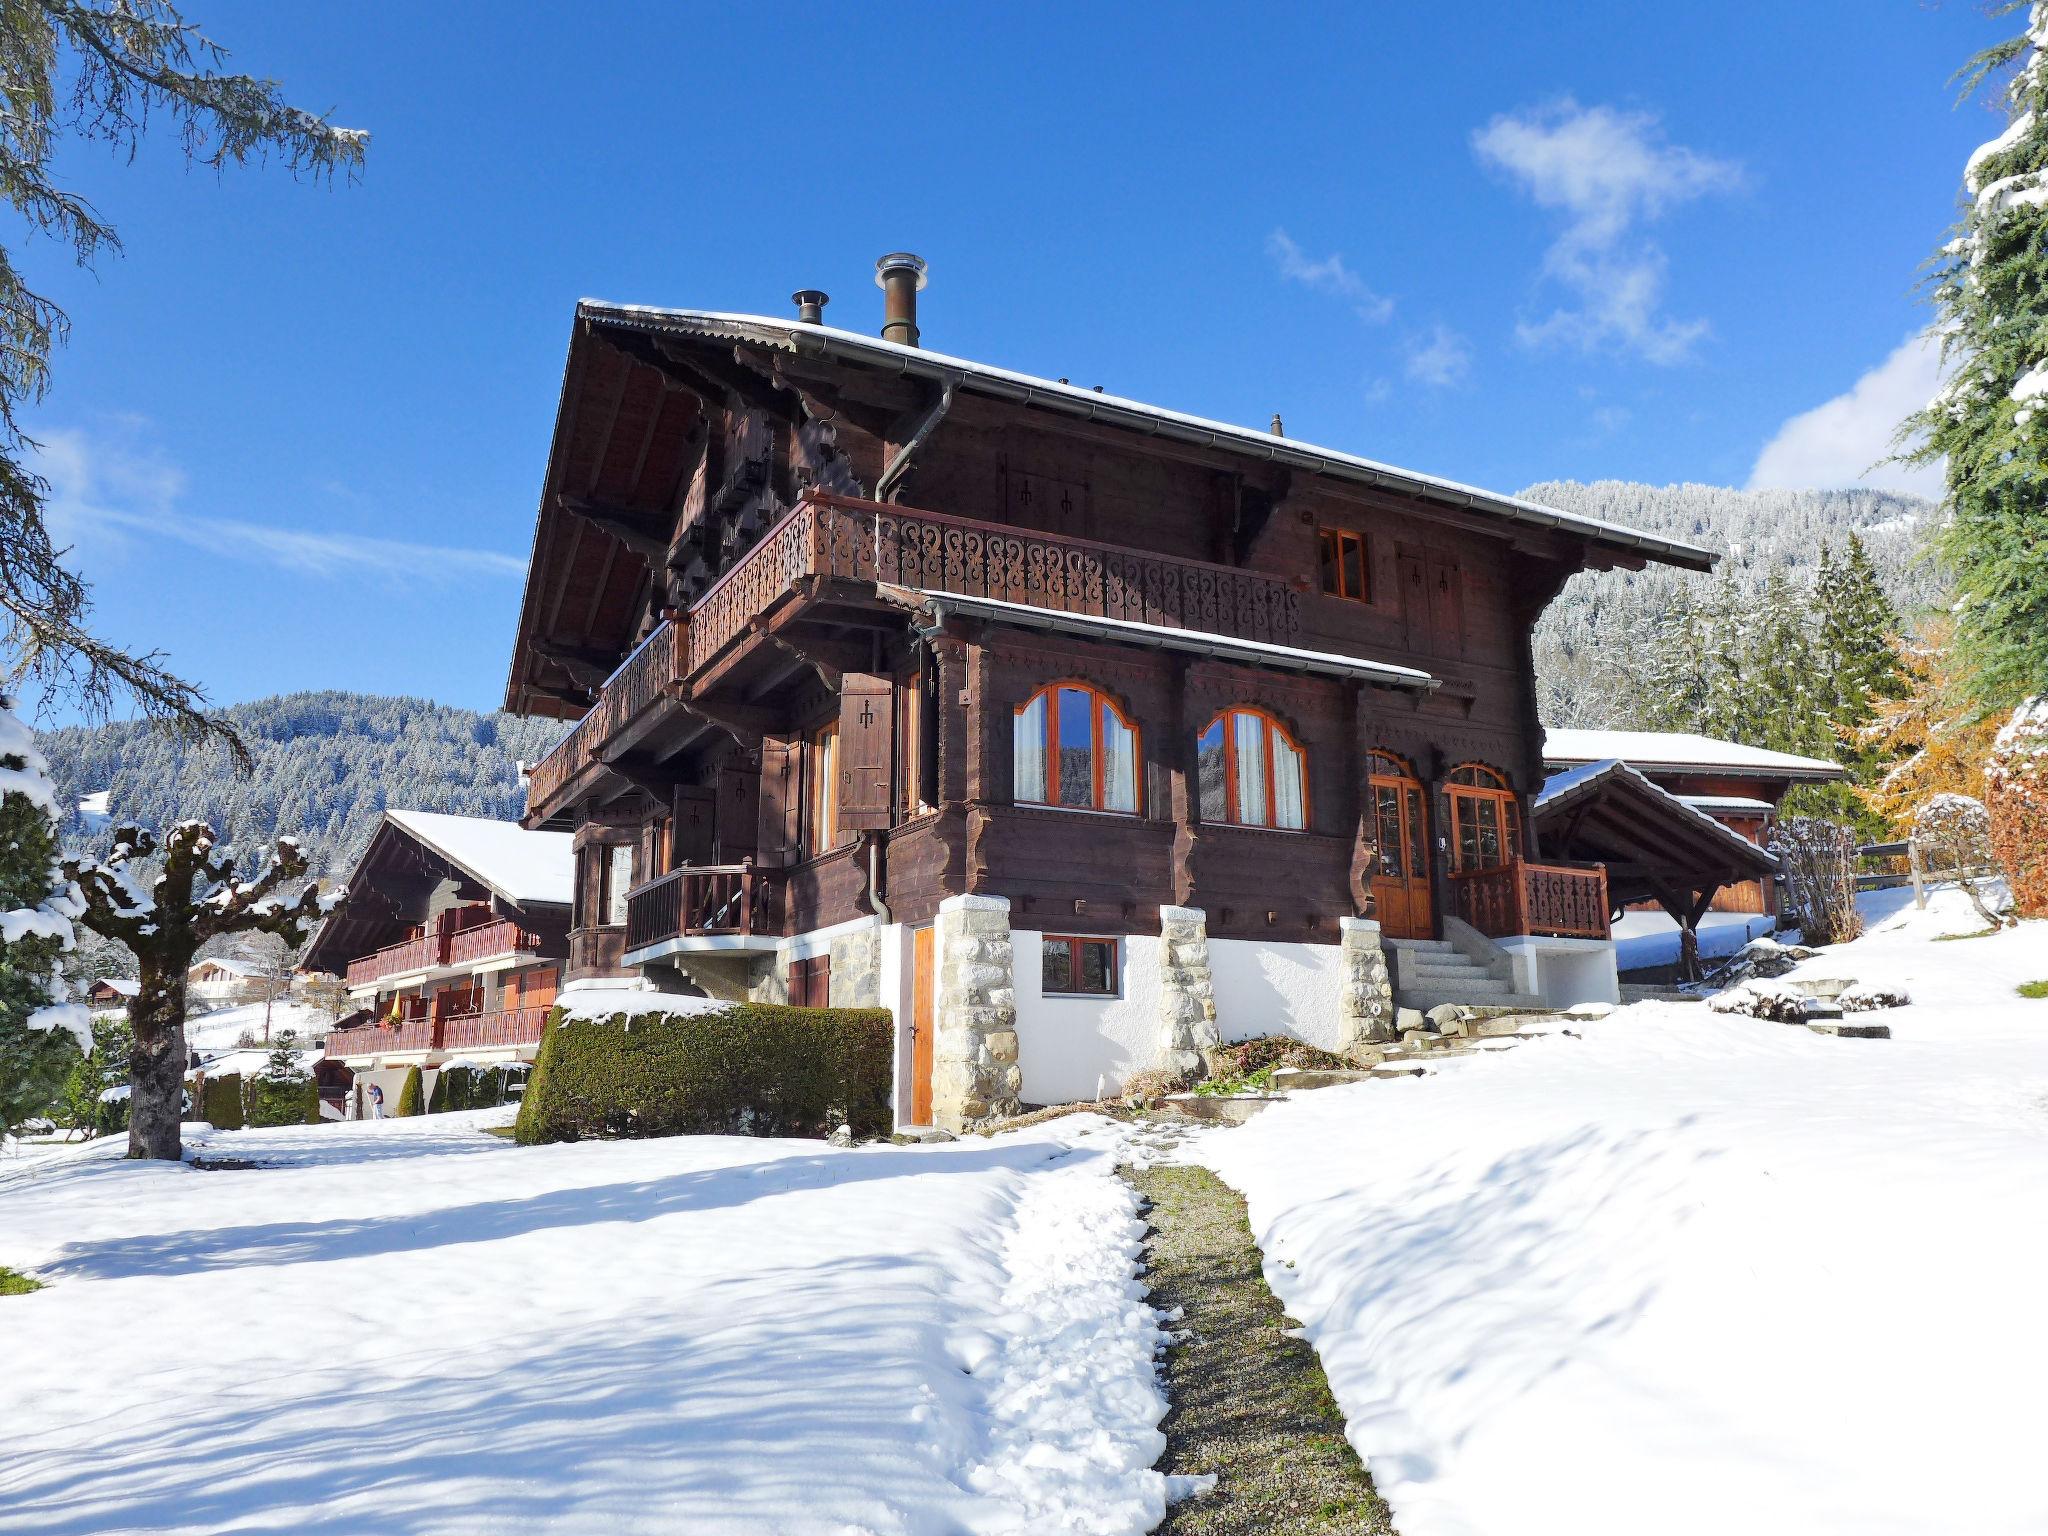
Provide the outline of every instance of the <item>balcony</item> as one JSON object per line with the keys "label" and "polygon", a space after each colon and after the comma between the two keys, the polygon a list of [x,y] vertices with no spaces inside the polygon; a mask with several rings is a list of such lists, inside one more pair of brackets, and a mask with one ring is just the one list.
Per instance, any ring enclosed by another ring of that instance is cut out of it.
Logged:
{"label": "balcony", "polygon": [[1599,864],[1533,864],[1518,858],[1496,868],[1450,875],[1458,916],[1482,933],[1495,938],[1529,935],[1606,940],[1610,935],[1606,868]]}
{"label": "balcony", "polygon": [[539,1043],[553,1004],[490,1012],[407,1020],[398,1025],[378,1024],[334,1031],[328,1036],[326,1050],[329,1057],[340,1057],[448,1050],[509,1048]]}
{"label": "balcony", "polygon": [[1299,595],[1284,579],[1271,574],[970,519],[811,492],[701,596],[683,619],[663,621],[607,680],[589,714],[529,773],[528,816],[556,807],[563,792],[614,740],[739,643],[757,618],[801,594],[803,583],[817,578],[945,591],[1079,615],[1164,625],[1275,643],[1290,643],[1300,630]]}
{"label": "balcony", "polygon": [[629,893],[625,945],[628,953],[672,939],[701,936],[769,936],[779,933],[780,874],[746,865],[685,867],[643,884]]}
{"label": "balcony", "polygon": [[368,985],[389,976],[441,967],[473,964],[502,955],[537,952],[542,946],[541,936],[508,919],[497,919],[450,933],[430,933],[380,949],[349,963],[345,983],[351,987]]}

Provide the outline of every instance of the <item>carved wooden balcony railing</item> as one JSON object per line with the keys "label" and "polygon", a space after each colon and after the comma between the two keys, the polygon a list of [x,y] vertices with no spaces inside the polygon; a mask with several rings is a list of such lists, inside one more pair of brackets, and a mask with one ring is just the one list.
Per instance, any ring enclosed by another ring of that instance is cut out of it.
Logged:
{"label": "carved wooden balcony railing", "polygon": [[779,873],[757,869],[750,864],[685,867],[647,882],[629,893],[625,948],[629,952],[673,938],[700,935],[767,935],[779,931],[778,902],[781,884]]}
{"label": "carved wooden balcony railing", "polygon": [[685,623],[664,619],[602,684],[596,703],[578,724],[544,757],[529,770],[528,807],[546,806],[591,762],[609,741],[647,712],[661,698],[667,686],[685,676],[689,668],[689,629]]}
{"label": "carved wooden balcony railing", "polygon": [[1532,935],[1605,939],[1610,936],[1606,870],[1602,865],[1534,864],[1517,858],[1497,867],[1450,875],[1458,916],[1482,933],[1492,937]]}
{"label": "carved wooden balcony railing", "polygon": [[449,936],[445,963],[460,966],[511,953],[537,952],[542,946],[542,936],[509,919],[499,919],[457,931]]}

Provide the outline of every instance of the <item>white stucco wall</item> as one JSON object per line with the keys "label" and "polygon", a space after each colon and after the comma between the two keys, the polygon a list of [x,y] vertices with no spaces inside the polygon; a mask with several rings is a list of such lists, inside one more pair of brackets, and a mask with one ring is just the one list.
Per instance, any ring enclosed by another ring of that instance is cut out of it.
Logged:
{"label": "white stucco wall", "polygon": [[1159,937],[1153,934],[1121,938],[1120,992],[1116,998],[1045,996],[1042,990],[1041,931],[1012,930],[1013,957],[1023,1101],[1037,1105],[1096,1098],[1098,1087],[1113,1093],[1134,1073],[1156,1066],[1160,1056],[1159,983]]}
{"label": "white stucco wall", "polygon": [[1341,995],[1342,979],[1341,952],[1336,944],[1209,939],[1208,946],[1219,1030],[1225,1042],[1275,1034],[1288,1034],[1325,1050],[1337,1050],[1342,1043]]}

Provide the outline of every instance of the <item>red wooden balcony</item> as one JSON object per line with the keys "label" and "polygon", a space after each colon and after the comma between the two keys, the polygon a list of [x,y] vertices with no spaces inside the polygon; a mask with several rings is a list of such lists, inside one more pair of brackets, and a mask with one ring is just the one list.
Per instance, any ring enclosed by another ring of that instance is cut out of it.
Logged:
{"label": "red wooden balcony", "polygon": [[1496,868],[1450,875],[1458,916],[1482,933],[1495,938],[1526,935],[1602,939],[1610,937],[1606,868],[1598,864],[1535,864],[1516,858]]}
{"label": "red wooden balcony", "polygon": [[449,934],[445,963],[457,966],[474,963],[509,954],[538,952],[542,944],[541,936],[510,919],[497,919]]}
{"label": "red wooden balcony", "polygon": [[702,935],[771,935],[779,932],[778,902],[782,883],[777,873],[745,865],[684,867],[629,891],[625,946],[628,952],[673,938]]}
{"label": "red wooden balcony", "polygon": [[538,951],[542,944],[541,936],[508,919],[496,919],[451,933],[430,933],[377,950],[350,963],[345,978],[349,986],[364,985],[389,976],[450,965],[471,964],[502,955]]}
{"label": "red wooden balcony", "polygon": [[444,936],[430,933],[383,948],[352,961],[347,968],[346,981],[349,986],[365,984],[393,975],[425,969],[445,963]]}
{"label": "red wooden balcony", "polygon": [[500,1048],[536,1044],[540,1041],[552,1004],[489,1012],[480,1012],[433,1019],[411,1019],[397,1025],[375,1024],[330,1032],[327,1041],[327,1055],[337,1057],[445,1050]]}
{"label": "red wooden balcony", "polygon": [[435,1047],[435,1023],[431,1019],[410,1019],[396,1025],[376,1024],[332,1031],[327,1038],[326,1053],[331,1057],[427,1051]]}

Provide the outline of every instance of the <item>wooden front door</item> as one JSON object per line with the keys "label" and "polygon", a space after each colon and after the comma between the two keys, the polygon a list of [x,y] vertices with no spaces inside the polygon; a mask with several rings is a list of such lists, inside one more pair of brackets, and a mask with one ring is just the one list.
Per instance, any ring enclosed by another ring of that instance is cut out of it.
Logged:
{"label": "wooden front door", "polygon": [[932,1123],[932,1086],[935,1034],[935,990],[936,978],[934,930],[930,925],[913,929],[914,968],[913,973],[913,1002],[910,1125],[928,1125]]}
{"label": "wooden front door", "polygon": [[1376,824],[1377,850],[1371,887],[1385,937],[1429,939],[1435,933],[1429,875],[1429,845],[1426,802],[1423,786],[1404,762],[1385,754],[1374,752],[1369,783]]}

